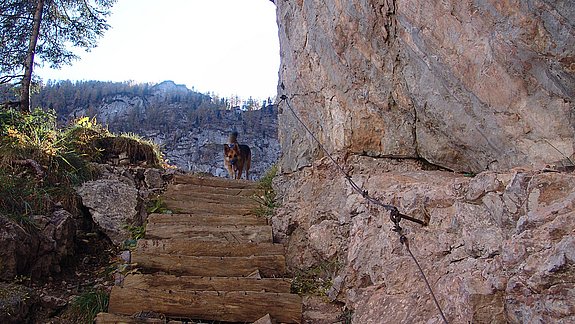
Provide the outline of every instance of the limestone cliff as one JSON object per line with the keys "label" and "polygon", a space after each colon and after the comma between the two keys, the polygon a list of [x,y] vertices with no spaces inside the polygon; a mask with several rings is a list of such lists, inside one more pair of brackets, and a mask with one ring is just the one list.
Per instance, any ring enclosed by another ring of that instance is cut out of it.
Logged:
{"label": "limestone cliff", "polygon": [[189,89],[185,86],[176,84],[172,81],[167,81],[154,85],[89,81],[73,84],[68,81],[46,87],[32,100],[34,104],[44,107],[56,107],[60,122],[65,123],[82,116],[96,117],[98,122],[107,125],[113,133],[135,133],[158,144],[170,164],[184,171],[209,173],[222,177],[229,177],[223,162],[223,147],[232,131],[238,131],[239,135],[238,141],[252,148],[251,180],[256,180],[265,174],[277,160],[280,153],[277,137],[277,107],[268,100],[266,105],[259,109],[241,109],[237,107],[226,109],[225,99],[218,99]]}
{"label": "limestone cliff", "polygon": [[[285,87],[277,90],[289,97],[295,110],[331,151],[348,151],[372,156],[421,157],[432,163],[456,171],[504,170],[519,165],[540,165],[564,160],[574,154],[575,117],[573,101],[575,90],[575,5],[569,1],[520,0],[504,1],[451,1],[335,0],[326,2],[291,0],[276,2],[281,51],[280,81]],[[284,156],[281,165],[285,171],[294,171],[320,155],[318,148],[295,122],[291,112],[285,110],[280,116],[279,134]]]}
{"label": "limestone cliff", "polygon": [[276,240],[288,243],[288,266],[295,271],[304,271],[328,263],[336,268],[323,279],[332,283],[328,297],[345,305],[352,323],[438,323],[442,321],[412,260],[391,227],[388,213],[370,204],[352,189],[345,176],[332,163],[290,111],[291,107],[355,182],[373,196],[415,218],[430,220],[426,227],[402,220],[413,253],[418,257],[450,323],[566,323],[575,321],[574,249],[575,177],[563,167],[573,165],[575,138],[575,28],[575,5],[572,1],[530,0],[429,1],[357,0],[340,1],[278,0],[276,4],[281,51],[279,94],[288,96],[280,105],[278,132],[282,151],[279,176],[274,183],[281,206],[272,220]]}

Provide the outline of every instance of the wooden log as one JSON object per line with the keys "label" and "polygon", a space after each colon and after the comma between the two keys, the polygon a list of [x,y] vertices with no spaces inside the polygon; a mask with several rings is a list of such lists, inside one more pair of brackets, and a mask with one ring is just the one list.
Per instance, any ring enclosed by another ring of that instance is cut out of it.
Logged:
{"label": "wooden log", "polygon": [[109,313],[130,315],[142,311],[151,311],[161,313],[165,315],[198,319],[235,322],[253,322],[268,314],[280,322],[289,323],[301,323],[302,311],[301,297],[295,294],[248,292],[194,292],[170,290],[151,290],[114,286],[110,296]]}
{"label": "wooden log", "polygon": [[179,321],[172,321],[174,320],[167,321],[163,318],[157,318],[145,317],[149,315],[144,313],[139,315],[137,314],[133,316],[122,315],[107,313],[99,313],[96,318],[95,321],[96,324],[144,324],[182,324],[185,322]]}
{"label": "wooden log", "polygon": [[244,243],[240,244],[234,243],[208,242],[186,239],[163,239],[159,240],[147,239],[139,239],[134,253],[151,254],[176,254],[192,256],[207,256],[230,257],[243,257],[255,255],[261,256],[264,255],[284,255],[284,248],[282,244],[266,243]]}
{"label": "wooden log", "polygon": [[209,196],[211,195],[220,196],[218,195],[224,196],[240,198],[250,198],[255,195],[259,195],[263,194],[264,190],[262,189],[248,189],[234,188],[212,187],[202,186],[190,184],[170,184],[165,192],[168,193],[179,194],[183,193],[195,195]]}
{"label": "wooden log", "polygon": [[231,215],[255,215],[255,211],[256,207],[242,205],[224,204],[213,202],[208,202],[184,200],[165,199],[164,202],[167,208],[177,213],[201,213],[208,214]]}
{"label": "wooden log", "polygon": [[138,253],[134,252],[132,255],[132,263],[136,263],[138,267],[141,267],[143,272],[156,271],[161,271],[171,274],[197,276],[232,277],[241,277],[246,276],[257,270],[265,277],[280,277],[284,275],[286,271],[285,264],[285,257],[282,255],[272,255],[241,257],[223,257],[201,256],[192,256],[161,254],[156,254]]}
{"label": "wooden log", "polygon": [[222,204],[234,206],[249,207],[253,208],[259,206],[259,202],[256,201],[254,197],[236,196],[225,195],[219,194],[210,194],[190,192],[183,191],[181,192],[176,192],[168,190],[160,197],[163,197],[163,200],[178,200],[199,202],[212,203]]}
{"label": "wooden log", "polygon": [[243,243],[250,242],[272,242],[272,228],[268,225],[233,225],[211,226],[192,226],[180,223],[174,224],[150,223],[146,227],[146,238],[157,239],[184,238],[200,240]]}
{"label": "wooden log", "polygon": [[282,293],[290,293],[291,280],[280,278],[262,278],[262,279],[242,277],[212,277],[182,276],[151,274],[133,274],[126,277],[123,282],[122,286],[127,288],[150,289],[176,290],[185,291],[214,291],[218,292],[229,291],[252,291]]}
{"label": "wooden log", "polygon": [[264,191],[264,189],[256,188],[230,188],[218,187],[204,186],[192,184],[170,184],[167,190],[172,190],[176,192],[183,191],[188,191],[209,194],[220,194],[233,196],[240,197],[250,197],[256,194],[262,194]]}
{"label": "wooden log", "polygon": [[191,184],[209,187],[220,187],[224,188],[245,189],[257,189],[260,185],[256,182],[244,180],[236,180],[228,179],[217,177],[205,177],[185,175],[176,175],[172,183],[175,184]]}
{"label": "wooden log", "polygon": [[266,225],[268,220],[264,217],[261,217],[253,215],[230,215],[198,214],[149,214],[147,220],[147,224],[154,223],[174,224],[179,223],[190,225],[211,225],[209,226],[218,225]]}

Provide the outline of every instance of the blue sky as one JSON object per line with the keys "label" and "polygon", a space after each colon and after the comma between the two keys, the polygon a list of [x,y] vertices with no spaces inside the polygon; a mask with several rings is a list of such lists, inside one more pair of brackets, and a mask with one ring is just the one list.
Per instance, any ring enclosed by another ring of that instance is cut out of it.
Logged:
{"label": "blue sky", "polygon": [[276,93],[279,63],[279,45],[274,4],[267,0],[119,0],[113,8],[108,20],[111,27],[91,52],[79,51],[81,59],[59,70],[52,70],[47,68],[35,69],[36,73],[44,80],[53,79],[118,81],[157,82],[171,80],[202,92],[214,92],[222,96],[238,95],[243,98],[250,96],[257,98],[273,97]]}

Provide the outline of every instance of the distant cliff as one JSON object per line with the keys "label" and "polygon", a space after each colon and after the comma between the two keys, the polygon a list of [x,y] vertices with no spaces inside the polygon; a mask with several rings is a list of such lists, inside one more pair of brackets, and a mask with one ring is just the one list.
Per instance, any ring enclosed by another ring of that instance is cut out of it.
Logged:
{"label": "distant cliff", "polygon": [[279,158],[280,150],[277,138],[277,109],[269,99],[261,103],[248,100],[243,107],[237,106],[231,109],[228,99],[202,94],[170,81],[166,81],[156,85],[90,81],[74,83],[66,81],[57,83],[50,83],[33,97],[33,105],[42,107],[55,109],[62,124],[82,116],[96,117],[97,121],[108,126],[111,131],[117,133],[134,133],[159,144],[170,164],[186,171],[205,172],[224,177],[228,175],[223,165],[223,144],[227,142],[228,134],[233,131],[239,131],[239,143],[249,145],[252,149],[253,162],[250,172],[255,180],[264,174]]}

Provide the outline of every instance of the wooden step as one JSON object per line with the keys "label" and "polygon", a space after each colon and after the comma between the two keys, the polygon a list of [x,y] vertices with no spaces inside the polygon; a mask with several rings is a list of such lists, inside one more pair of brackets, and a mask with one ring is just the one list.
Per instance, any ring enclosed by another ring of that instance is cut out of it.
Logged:
{"label": "wooden step", "polygon": [[150,289],[176,290],[185,291],[249,291],[283,293],[290,293],[291,281],[283,278],[265,278],[229,277],[208,277],[186,276],[163,275],[155,274],[148,275],[144,274],[128,275],[124,280],[122,286],[127,288]]}
{"label": "wooden step", "polygon": [[96,324],[185,324],[190,322],[174,321],[168,321],[164,318],[162,318],[162,314],[155,314],[141,313],[135,314],[131,316],[106,313],[99,313],[96,317]]}
{"label": "wooden step", "polygon": [[159,240],[147,239],[139,239],[134,253],[153,254],[178,254],[192,256],[208,256],[231,257],[238,257],[270,255],[284,255],[284,248],[282,244],[266,243],[244,243],[240,244],[236,243],[204,242],[191,239],[163,239]]}
{"label": "wooden step", "polygon": [[161,196],[163,200],[179,200],[190,201],[192,200],[197,203],[203,202],[208,203],[214,203],[238,206],[255,208],[261,204],[252,196],[247,197],[245,196],[235,196],[216,194],[207,194],[190,192],[182,191],[174,191],[168,190]]}
{"label": "wooden step", "polygon": [[237,197],[251,197],[254,195],[260,195],[264,192],[263,189],[248,189],[234,188],[212,187],[203,186],[191,184],[172,184],[168,187],[166,192],[180,193],[182,192],[189,193],[193,193],[205,195],[223,195]]}
{"label": "wooden step", "polygon": [[268,220],[264,217],[261,217],[253,215],[226,215],[204,214],[150,214],[147,219],[147,223],[168,224],[178,224],[178,223],[190,225],[204,225],[208,226],[229,225],[266,225]]}
{"label": "wooden step", "polygon": [[227,277],[245,277],[258,270],[263,277],[281,277],[286,273],[285,258],[283,255],[269,255],[241,257],[188,256],[184,255],[146,253],[133,252],[131,259],[132,263],[135,263],[142,272],[161,271],[168,274],[198,276]]}
{"label": "wooden step", "polygon": [[107,313],[98,313],[94,323],[99,324],[182,324],[190,322],[174,321],[175,320],[166,321],[166,319],[162,318],[161,314],[148,314],[144,313],[132,315],[132,316]]}
{"label": "wooden step", "polygon": [[176,213],[199,213],[208,214],[231,215],[255,215],[256,208],[252,206],[237,205],[231,204],[225,204],[214,202],[208,202],[174,199],[165,198],[163,201],[168,209],[169,209]]}
{"label": "wooden step", "polygon": [[146,227],[146,238],[155,239],[185,238],[192,239],[209,241],[230,242],[244,243],[251,242],[272,242],[272,228],[268,225],[224,225],[214,226],[190,225],[183,223],[177,223],[173,224],[165,223],[148,223]]}
{"label": "wooden step", "polygon": [[285,250],[282,245],[272,243],[272,230],[266,218],[254,215],[258,207],[257,196],[263,192],[257,183],[219,178],[177,175],[161,198],[175,214],[150,214],[147,220],[146,239],[139,240],[132,254],[132,262],[141,273],[128,275],[120,285],[112,288],[109,303],[109,313],[99,313],[95,323],[181,323],[169,319],[252,323],[271,323],[271,318],[279,323],[301,323],[302,311],[301,297],[289,293],[292,280],[279,278],[286,273]]}
{"label": "wooden step", "polygon": [[296,294],[234,291],[228,292],[195,292],[172,290],[141,289],[115,286],[112,290],[109,303],[109,313],[129,315],[142,311],[151,311],[175,317],[195,318],[209,320],[236,322],[254,322],[269,313],[276,321],[287,323],[301,323],[302,307],[301,297]]}
{"label": "wooden step", "polygon": [[172,184],[191,184],[209,187],[231,188],[234,189],[258,189],[260,185],[256,182],[244,180],[236,180],[228,179],[217,177],[205,177],[189,175],[175,175]]}

